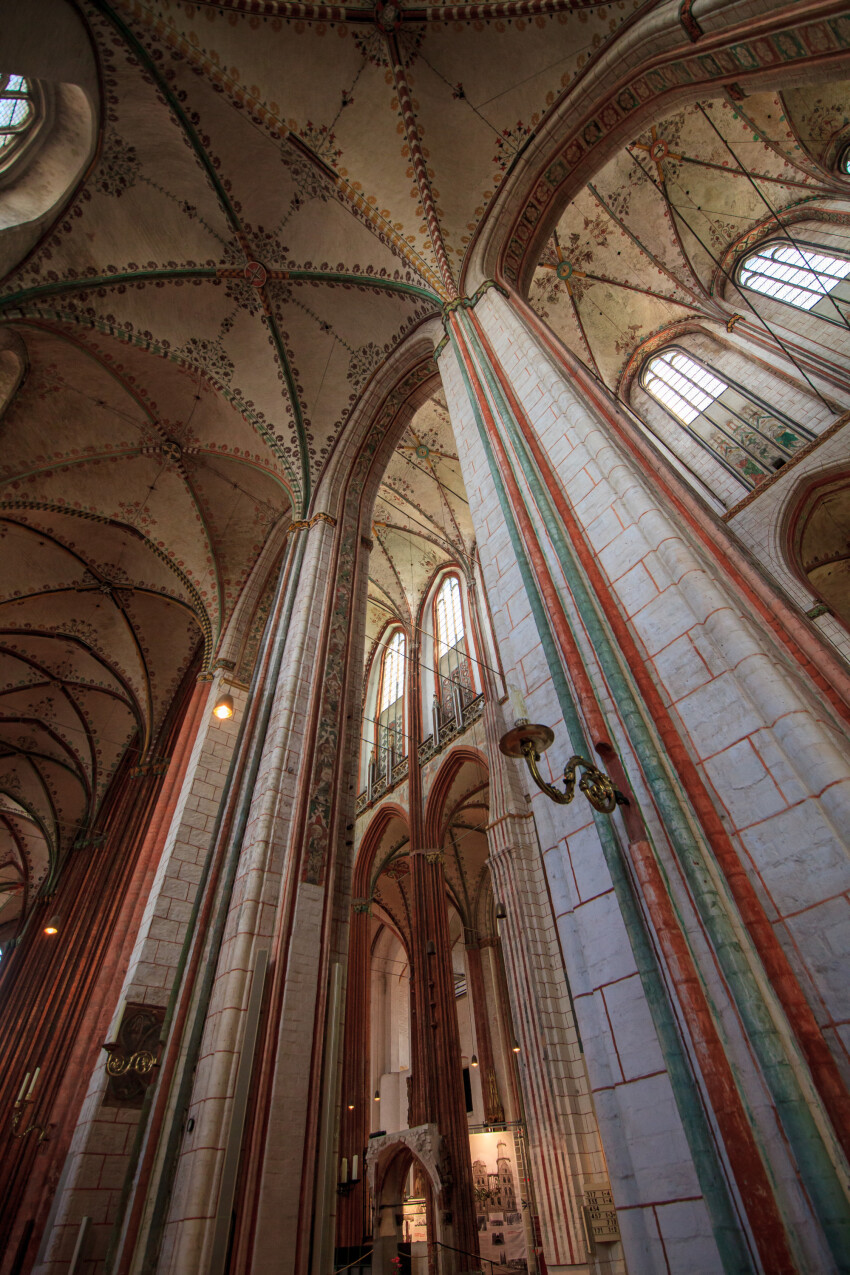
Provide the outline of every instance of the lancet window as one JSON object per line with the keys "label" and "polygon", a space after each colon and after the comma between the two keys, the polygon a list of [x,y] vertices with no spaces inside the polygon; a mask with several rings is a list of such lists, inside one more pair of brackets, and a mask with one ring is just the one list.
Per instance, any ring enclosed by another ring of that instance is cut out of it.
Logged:
{"label": "lancet window", "polygon": [[682,426],[691,438],[714,455],[727,470],[751,489],[780,468],[807,442],[814,437],[812,433],[731,381],[723,379],[713,368],[698,361],[677,347],[670,347],[646,361],[642,376],[642,385]]}
{"label": "lancet window", "polygon": [[442,582],[434,600],[434,622],[436,673],[435,709],[442,723],[453,716],[459,721],[464,707],[475,696],[465,630],[461,589],[457,576],[448,574]]}
{"label": "lancet window", "polygon": [[850,301],[850,287],[846,281],[850,278],[850,258],[840,257],[826,252],[816,245],[800,245],[790,242],[773,242],[762,246],[744,259],[739,271],[739,281],[744,287],[774,298],[798,309],[813,313],[829,321],[844,324]]}
{"label": "lancet window", "polygon": [[406,642],[404,633],[400,629],[391,634],[386,644],[382,660],[381,675],[377,705],[375,767],[378,776],[385,776],[390,782],[393,766],[406,755],[404,702],[406,663]]}
{"label": "lancet window", "polygon": [[25,78],[18,75],[0,74],[0,169],[4,169],[20,150],[37,120],[37,102],[31,86]]}

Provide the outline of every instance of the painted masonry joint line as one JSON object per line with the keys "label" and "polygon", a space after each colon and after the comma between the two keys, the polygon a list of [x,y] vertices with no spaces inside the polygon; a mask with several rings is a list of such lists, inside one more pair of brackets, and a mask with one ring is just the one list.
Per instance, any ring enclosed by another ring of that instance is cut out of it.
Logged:
{"label": "painted masonry joint line", "polygon": [[723,967],[751,1041],[761,1061],[771,1092],[833,1252],[840,1261],[850,1245],[850,1209],[838,1165],[841,1158],[827,1127],[820,1126],[811,1106],[820,1107],[817,1096],[803,1092],[799,1071],[802,1060],[792,1044],[790,1060],[776,1024],[774,1015],[785,1016],[778,1004],[768,1005],[769,987],[758,978],[752,964],[760,971],[760,961],[730,917],[738,912],[729,896],[723,897],[712,877],[712,862],[701,838],[694,837],[690,812],[671,781],[629,679],[624,677],[612,640],[592,598],[581,567],[565,537],[559,515],[541,481],[541,474],[521,435],[519,426],[496,378],[490,375],[490,361],[474,329],[475,319],[458,317],[484,371],[490,390],[536,504],[543,515],[566,576],[571,581],[573,596],[606,676],[614,687],[627,731],[659,805],[703,919]]}
{"label": "painted masonry joint line", "polygon": [[[740,1222],[703,1104],[703,1100],[681,1038],[678,1023],[627,864],[615,829],[607,817],[594,814],[603,852],[626,927],[636,967],[664,1057],[676,1105],[691,1152],[725,1271],[737,1275],[754,1274],[756,1268],[742,1233]],[[560,710],[574,746],[587,743],[537,588],[512,513],[460,347],[457,334],[451,330],[452,347],[512,545],[539,632],[558,697]]]}

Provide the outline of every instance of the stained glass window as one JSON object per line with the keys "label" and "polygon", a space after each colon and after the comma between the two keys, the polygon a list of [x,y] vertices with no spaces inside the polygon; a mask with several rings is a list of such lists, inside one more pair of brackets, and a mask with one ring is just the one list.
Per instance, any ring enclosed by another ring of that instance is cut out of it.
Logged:
{"label": "stained glass window", "polygon": [[752,488],[779,469],[804,445],[814,437],[808,430],[741,387],[720,377],[717,372],[679,349],[671,347],[649,359],[644,366],[642,381],[644,388],[682,425],[689,436],[716,457],[722,465],[748,488]]}
{"label": "stained glass window", "polygon": [[740,283],[747,288],[775,298],[800,309],[810,311],[833,292],[850,274],[850,259],[836,257],[813,247],[774,242],[763,246],[744,260],[739,273]]}
{"label": "stained glass window", "polygon": [[36,120],[36,108],[30,83],[20,75],[0,74],[0,163],[5,163],[19,146]]}

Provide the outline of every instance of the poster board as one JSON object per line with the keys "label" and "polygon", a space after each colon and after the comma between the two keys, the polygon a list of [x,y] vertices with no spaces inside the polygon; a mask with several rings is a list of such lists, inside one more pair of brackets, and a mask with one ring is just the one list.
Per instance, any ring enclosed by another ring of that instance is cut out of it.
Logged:
{"label": "poster board", "polygon": [[506,1131],[469,1135],[479,1241],[481,1256],[505,1271],[527,1272],[528,1266],[525,1229],[522,1215],[524,1198],[519,1179],[514,1134]]}

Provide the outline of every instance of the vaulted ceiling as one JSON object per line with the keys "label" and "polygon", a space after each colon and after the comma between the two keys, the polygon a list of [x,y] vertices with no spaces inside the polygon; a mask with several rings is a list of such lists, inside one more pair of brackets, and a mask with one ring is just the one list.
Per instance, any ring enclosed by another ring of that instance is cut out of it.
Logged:
{"label": "vaulted ceiling", "polygon": [[[447,896],[451,906],[460,918],[461,927],[480,935],[491,934],[494,926],[493,899],[488,861],[489,853],[486,830],[489,817],[489,777],[482,762],[469,758],[460,765],[445,798],[442,845]],[[410,887],[409,831],[404,820],[397,816],[386,821],[373,861],[372,888],[373,915],[376,924],[389,923],[410,953],[412,937],[412,902]]]}
{"label": "vaulted ceiling", "polygon": [[[459,291],[472,246],[500,186],[541,131],[564,92],[640,7],[640,0],[481,0],[461,5],[313,4],[282,0],[82,0],[68,8],[98,72],[100,132],[94,158],[57,219],[0,286],[0,412],[2,534],[5,538],[0,599],[0,884],[12,880],[11,916],[50,874],[74,841],[96,831],[98,806],[130,739],[145,757],[153,750],[176,687],[194,658],[209,666],[267,537],[305,514],[350,415],[388,354]],[[840,93],[825,89],[690,106],[613,160],[564,215],[534,282],[532,300],[581,357],[613,385],[636,342],[692,305],[713,305],[697,236],[721,251],[768,197],[782,206],[810,195],[837,197],[814,152],[844,109]],[[411,422],[390,464],[375,509],[369,591],[369,636],[394,618],[410,624],[433,571],[452,560],[468,566],[474,548],[471,520],[443,399],[436,393]],[[50,53],[59,79],[73,83],[83,54]],[[62,0],[32,0],[6,20],[29,23]],[[22,238],[1,232],[0,260],[11,260]],[[756,180],[738,176],[732,147]],[[24,352],[8,356],[9,332]]]}
{"label": "vaulted ceiling", "polygon": [[[0,289],[0,412],[0,533],[4,538],[0,611],[0,937],[39,887],[48,885],[71,845],[96,837],[99,805],[129,741],[150,759],[176,688],[194,659],[210,668],[245,581],[271,531],[304,514],[348,418],[377,368],[403,339],[457,293],[470,244],[500,184],[564,90],[637,8],[640,0],[521,0],[509,9],[502,1],[423,7],[357,3],[337,8],[271,0],[251,5],[163,0],[36,0],[3,16],[10,49],[14,24],[24,25],[20,74],[55,74],[60,81],[99,82],[99,137],[93,160],[57,218],[22,261],[16,258],[34,236],[0,231],[0,260],[13,264]],[[441,562],[469,560],[473,534],[444,404],[437,394],[412,421],[391,464],[376,507],[370,588],[370,632],[394,616],[410,624],[427,579]],[[50,70],[31,69],[25,51],[42,45]],[[39,14],[50,43],[30,38]],[[18,341],[21,356],[8,354],[3,340]]]}
{"label": "vaulted ceiling", "polygon": [[[633,353],[650,337],[694,317],[725,324],[729,312],[717,303],[743,238],[753,232],[782,234],[777,215],[791,228],[813,208],[845,226],[850,223],[850,180],[833,169],[839,142],[850,140],[850,87],[845,81],[735,99],[725,96],[692,103],[653,125],[608,162],[565,209],[547,244],[532,283],[529,301],[587,367],[615,391]],[[770,338],[745,296],[728,288],[727,297],[759,335]]]}

